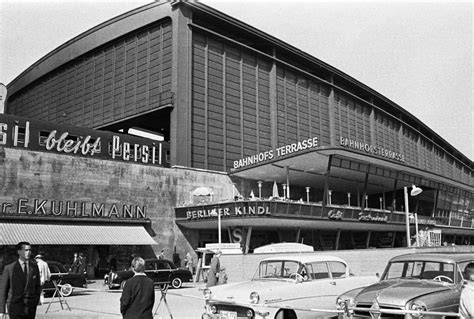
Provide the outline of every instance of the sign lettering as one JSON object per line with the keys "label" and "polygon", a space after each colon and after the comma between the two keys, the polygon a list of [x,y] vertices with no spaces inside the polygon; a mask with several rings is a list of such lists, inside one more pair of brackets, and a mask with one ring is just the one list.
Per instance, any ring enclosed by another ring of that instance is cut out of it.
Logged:
{"label": "sign lettering", "polygon": [[260,216],[267,215],[271,215],[270,207],[266,206],[258,206],[236,206],[233,208],[229,207],[221,208],[215,208],[195,210],[186,211],[186,217],[188,220],[209,219],[218,217],[218,213],[222,218],[229,217],[236,217],[257,215]]}
{"label": "sign lettering", "polygon": [[279,147],[274,150],[270,150],[256,154],[234,161],[234,169],[236,169],[263,162],[271,160],[283,156],[288,155],[299,152],[304,150],[313,148],[318,147],[318,137],[313,137],[294,143],[286,145]]}
{"label": "sign lettering", "polygon": [[39,216],[56,216],[76,218],[87,217],[91,218],[114,219],[146,219],[146,206],[130,205],[109,204],[89,202],[63,201],[58,201],[43,199],[27,200],[29,199],[21,198],[14,202],[3,202],[0,206],[0,215],[16,215]]}
{"label": "sign lettering", "polygon": [[384,157],[401,162],[405,162],[405,156],[402,154],[388,150],[379,146],[372,145],[367,143],[354,140],[340,136],[340,146],[346,147],[365,152],[371,154],[379,156]]}

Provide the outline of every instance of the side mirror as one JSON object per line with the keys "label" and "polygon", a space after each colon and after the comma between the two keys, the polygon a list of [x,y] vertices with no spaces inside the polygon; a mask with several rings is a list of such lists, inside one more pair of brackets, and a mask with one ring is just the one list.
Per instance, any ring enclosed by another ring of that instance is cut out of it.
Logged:
{"label": "side mirror", "polygon": [[377,279],[380,279],[380,274],[378,272],[374,275],[376,275]]}

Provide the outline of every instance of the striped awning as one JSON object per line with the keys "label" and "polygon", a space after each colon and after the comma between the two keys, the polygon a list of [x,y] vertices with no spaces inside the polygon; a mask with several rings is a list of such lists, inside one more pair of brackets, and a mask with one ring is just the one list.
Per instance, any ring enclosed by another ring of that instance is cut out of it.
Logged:
{"label": "striped awning", "polygon": [[104,225],[64,223],[27,223],[16,221],[2,221],[0,224],[0,245],[15,245],[21,241],[25,241],[29,242],[33,245],[153,245],[157,244],[142,225]]}

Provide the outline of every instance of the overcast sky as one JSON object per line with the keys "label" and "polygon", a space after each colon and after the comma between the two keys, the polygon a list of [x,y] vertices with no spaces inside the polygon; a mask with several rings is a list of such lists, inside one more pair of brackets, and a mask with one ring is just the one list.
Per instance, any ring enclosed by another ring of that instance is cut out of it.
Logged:
{"label": "overcast sky", "polygon": [[[363,1],[359,2],[349,1],[242,1],[204,0],[203,2],[227,14],[245,22],[300,49],[337,68],[377,91],[414,115],[455,147],[473,160],[474,156],[473,59],[473,1]],[[118,1],[38,1],[0,0],[0,83],[8,84],[23,71],[50,51],[88,29],[122,13],[151,2],[138,0]]]}

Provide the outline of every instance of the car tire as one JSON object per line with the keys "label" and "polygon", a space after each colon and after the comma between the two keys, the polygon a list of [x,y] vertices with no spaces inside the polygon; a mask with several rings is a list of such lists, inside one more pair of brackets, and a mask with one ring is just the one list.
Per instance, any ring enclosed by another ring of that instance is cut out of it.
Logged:
{"label": "car tire", "polygon": [[60,289],[62,296],[67,297],[71,295],[73,291],[73,289],[71,285],[69,284],[65,284],[61,285]]}
{"label": "car tire", "polygon": [[183,283],[181,278],[177,277],[173,278],[171,282],[171,286],[176,289],[177,289],[181,288]]}
{"label": "car tire", "polygon": [[292,310],[284,309],[282,309],[278,311],[274,318],[277,319],[297,319],[296,313]]}
{"label": "car tire", "polygon": [[123,280],[120,284],[120,289],[123,290],[125,286],[126,282],[126,280]]}

